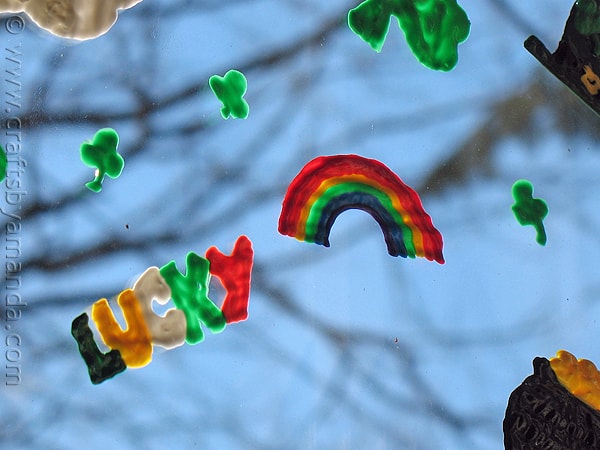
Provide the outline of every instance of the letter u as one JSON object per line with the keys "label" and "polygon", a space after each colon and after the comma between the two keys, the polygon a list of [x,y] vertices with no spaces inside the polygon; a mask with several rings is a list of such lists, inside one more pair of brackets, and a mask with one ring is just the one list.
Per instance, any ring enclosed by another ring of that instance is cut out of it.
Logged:
{"label": "letter u", "polygon": [[130,368],[136,368],[146,366],[152,360],[152,348],[150,332],[144,320],[140,304],[133,290],[128,288],[119,294],[117,301],[122,310],[126,325],[126,330],[121,329],[106,299],[101,299],[92,305],[92,318],[105,344],[112,349],[118,349],[125,364]]}

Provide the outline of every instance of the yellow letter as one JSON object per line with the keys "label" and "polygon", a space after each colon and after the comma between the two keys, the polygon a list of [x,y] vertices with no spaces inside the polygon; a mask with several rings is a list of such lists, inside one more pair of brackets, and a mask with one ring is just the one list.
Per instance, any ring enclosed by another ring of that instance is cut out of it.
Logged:
{"label": "yellow letter", "polygon": [[144,320],[141,308],[133,290],[127,289],[120,293],[117,301],[122,310],[126,325],[126,329],[122,330],[115,317],[106,299],[101,299],[92,305],[92,318],[105,344],[111,348],[119,350],[122,358],[128,367],[133,368],[145,366],[152,360],[152,348],[150,332]]}

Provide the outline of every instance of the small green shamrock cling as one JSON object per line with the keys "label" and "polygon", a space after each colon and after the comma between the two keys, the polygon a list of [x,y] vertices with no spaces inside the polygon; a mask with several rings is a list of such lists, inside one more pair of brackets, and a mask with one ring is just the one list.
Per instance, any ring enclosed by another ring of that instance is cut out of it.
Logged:
{"label": "small green shamrock cling", "polygon": [[365,0],[357,7],[349,11],[348,18],[348,24],[351,30],[378,52],[382,49],[389,27],[391,16],[395,16],[404,32],[407,42],[413,53],[422,64],[431,69],[445,71],[449,71],[454,68],[458,60],[458,44],[466,40],[470,31],[470,22],[464,10],[458,5],[457,0]]}
{"label": "small green shamrock cling", "polygon": [[211,76],[209,80],[209,85],[212,91],[223,104],[221,110],[222,118],[227,119],[230,117],[245,119],[248,115],[249,111],[249,105],[242,97],[246,93],[247,87],[247,81],[244,75],[240,72],[236,70],[230,70],[222,77],[215,75]]}
{"label": "small green shamrock cling", "polygon": [[6,177],[6,171],[8,162],[6,153],[3,147],[1,145],[0,148],[0,182],[4,180]]}
{"label": "small green shamrock cling", "polygon": [[102,183],[106,174],[112,178],[117,178],[122,172],[124,165],[124,159],[117,151],[119,137],[116,131],[111,128],[103,128],[96,132],[91,142],[87,141],[82,144],[80,148],[80,156],[83,163],[90,167],[96,167],[95,179],[86,183],[86,187],[95,192],[100,192],[102,189]]}
{"label": "small green shamrock cling", "polygon": [[533,198],[533,185],[527,180],[522,179],[517,181],[513,184],[512,193],[515,202],[512,207],[513,212],[519,223],[524,226],[531,225],[535,228],[537,233],[536,240],[538,244],[544,246],[547,241],[545,230],[542,220],[546,217],[549,211],[546,202],[538,198]]}

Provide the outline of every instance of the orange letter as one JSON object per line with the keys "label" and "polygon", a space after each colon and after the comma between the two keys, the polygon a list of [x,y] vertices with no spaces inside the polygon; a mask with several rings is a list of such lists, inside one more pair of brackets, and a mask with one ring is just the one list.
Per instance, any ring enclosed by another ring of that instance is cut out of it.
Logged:
{"label": "orange letter", "polygon": [[147,365],[152,360],[152,349],[150,332],[144,320],[142,310],[133,290],[127,289],[119,294],[117,301],[122,310],[126,325],[126,329],[122,330],[115,317],[106,299],[101,299],[92,305],[92,318],[105,344],[111,348],[119,350],[122,358],[128,367],[135,368]]}

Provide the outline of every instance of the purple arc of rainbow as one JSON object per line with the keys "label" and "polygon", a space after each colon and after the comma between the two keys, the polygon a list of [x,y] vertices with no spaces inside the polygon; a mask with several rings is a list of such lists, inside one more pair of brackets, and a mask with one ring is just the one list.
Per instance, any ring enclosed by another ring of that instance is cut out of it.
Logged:
{"label": "purple arc of rainbow", "polygon": [[318,157],[307,163],[290,184],[282,204],[282,209],[279,219],[279,233],[304,241],[329,246],[329,233],[338,215],[349,209],[359,209],[367,212],[380,224],[390,256],[414,257],[418,256],[443,264],[444,260],[442,253],[443,241],[441,234],[433,225],[431,218],[424,210],[420,198],[416,192],[402,181],[395,173],[382,163],[376,160],[350,154]]}

